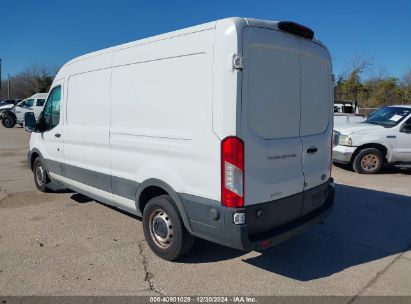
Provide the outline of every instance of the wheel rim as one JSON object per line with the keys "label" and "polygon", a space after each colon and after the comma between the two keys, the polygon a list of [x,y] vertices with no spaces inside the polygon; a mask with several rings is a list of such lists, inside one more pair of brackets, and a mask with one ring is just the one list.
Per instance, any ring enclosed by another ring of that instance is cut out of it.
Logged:
{"label": "wheel rim", "polygon": [[165,249],[171,246],[173,235],[173,226],[171,221],[169,217],[165,211],[157,207],[151,214],[149,220],[149,228],[151,237],[158,247]]}
{"label": "wheel rim", "polygon": [[39,186],[42,186],[44,183],[45,174],[44,169],[41,165],[37,167],[35,173],[37,182]]}
{"label": "wheel rim", "polygon": [[368,154],[364,156],[363,157],[361,160],[361,168],[367,172],[372,172],[376,170],[379,166],[380,165],[380,161],[378,157],[376,155],[372,154]]}
{"label": "wheel rim", "polygon": [[11,126],[12,123],[10,118],[5,118],[5,124],[7,127]]}

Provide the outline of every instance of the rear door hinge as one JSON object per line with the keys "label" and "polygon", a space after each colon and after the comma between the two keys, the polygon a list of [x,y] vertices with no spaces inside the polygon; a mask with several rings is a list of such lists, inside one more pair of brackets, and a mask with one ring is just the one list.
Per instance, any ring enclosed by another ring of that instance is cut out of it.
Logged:
{"label": "rear door hinge", "polygon": [[233,64],[233,69],[242,70],[244,67],[244,58],[243,56],[238,54],[234,54],[233,59],[232,66]]}

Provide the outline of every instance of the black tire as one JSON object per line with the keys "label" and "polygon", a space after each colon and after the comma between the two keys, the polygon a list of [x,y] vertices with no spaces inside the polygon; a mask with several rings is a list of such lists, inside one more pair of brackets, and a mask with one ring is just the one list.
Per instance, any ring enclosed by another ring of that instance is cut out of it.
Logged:
{"label": "black tire", "polygon": [[168,195],[161,195],[150,200],[145,207],[143,213],[143,227],[145,238],[149,246],[154,253],[161,258],[169,261],[173,261],[188,253],[192,248],[194,241],[194,237],[186,230],[180,214],[172,198]]}
{"label": "black tire", "polygon": [[5,114],[3,118],[2,119],[2,125],[6,128],[13,128],[15,126],[16,122],[16,120],[11,115]]}
{"label": "black tire", "polygon": [[384,161],[384,157],[381,151],[377,149],[373,148],[365,148],[358,153],[355,157],[353,163],[353,167],[354,171],[360,174],[375,174],[379,172],[383,165]]}
{"label": "black tire", "polygon": [[40,157],[37,157],[34,162],[33,167],[33,171],[34,181],[37,189],[42,192],[50,192],[50,190],[47,185],[51,182],[46,170],[46,169]]}

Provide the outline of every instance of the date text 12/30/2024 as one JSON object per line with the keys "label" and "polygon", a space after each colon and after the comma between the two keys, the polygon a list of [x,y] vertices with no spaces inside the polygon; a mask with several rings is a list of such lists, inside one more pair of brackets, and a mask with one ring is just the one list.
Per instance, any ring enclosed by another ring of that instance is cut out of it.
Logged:
{"label": "date text 12/30/2024", "polygon": [[153,303],[171,303],[169,302],[176,303],[257,303],[256,297],[242,296],[197,296],[192,297],[190,296],[156,296],[154,297],[150,297],[150,302]]}

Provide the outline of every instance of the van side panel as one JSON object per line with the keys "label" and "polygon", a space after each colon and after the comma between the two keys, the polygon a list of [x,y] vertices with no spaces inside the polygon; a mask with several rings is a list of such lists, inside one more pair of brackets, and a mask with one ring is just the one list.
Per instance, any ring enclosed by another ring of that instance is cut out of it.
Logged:
{"label": "van side panel", "polygon": [[113,190],[116,186],[116,178],[131,180],[140,183],[148,179],[153,178],[167,182],[176,192],[192,194],[213,199],[220,197],[219,180],[219,140],[212,131],[212,58],[214,30],[210,29],[147,44],[139,45],[114,52],[111,85],[111,122],[110,137]]}
{"label": "van side panel", "polygon": [[107,192],[111,192],[111,184],[110,177],[111,173],[110,164],[109,138],[110,112],[110,69],[105,69],[72,75],[68,79],[67,97],[66,106],[66,122],[64,134],[65,176],[70,179],[75,180]]}

